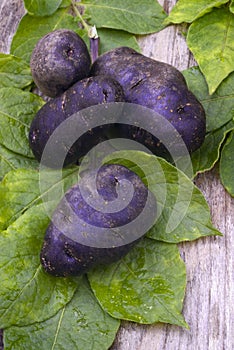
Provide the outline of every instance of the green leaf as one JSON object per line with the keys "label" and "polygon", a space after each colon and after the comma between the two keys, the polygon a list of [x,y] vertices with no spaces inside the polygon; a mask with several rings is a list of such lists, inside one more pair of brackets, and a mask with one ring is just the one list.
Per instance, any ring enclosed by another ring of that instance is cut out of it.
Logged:
{"label": "green leaf", "polygon": [[157,322],[164,322],[186,327],[187,326],[181,313],[186,283],[186,270],[176,245],[159,242],[144,238],[120,261],[110,265],[95,269],[88,275],[92,290],[100,303],[103,309],[109,313],[113,317],[145,324],[149,324]]}
{"label": "green leaf", "polygon": [[137,41],[134,35],[131,34],[120,30],[104,29],[99,28],[101,29],[98,29],[98,34],[100,38],[100,46],[99,44],[100,54],[109,51],[117,47],[125,46],[130,47],[139,52],[140,52],[140,49]]}
{"label": "green leaf", "polygon": [[220,175],[221,181],[226,190],[228,191],[230,195],[234,197],[234,176],[233,178],[234,170],[234,128],[230,133],[226,142],[222,150],[220,162]]}
{"label": "green leaf", "polygon": [[47,1],[43,0],[24,0],[24,4],[26,9],[28,13],[29,14],[33,16],[48,16],[54,13],[59,7],[62,1],[63,0],[51,0]]}
{"label": "green leaf", "polygon": [[198,174],[206,171],[211,170],[218,161],[220,157],[220,151],[223,144],[226,138],[227,133],[234,128],[234,121],[232,120],[220,128],[213,131],[207,134],[204,142],[200,148],[191,155],[191,159],[193,164],[194,172],[194,177]]}
{"label": "green leaf", "polygon": [[5,231],[0,234],[0,244],[1,248],[0,253],[1,282],[0,287],[0,327],[5,328],[14,325],[25,325],[45,320],[52,316],[68,302],[71,300],[76,288],[76,283],[72,279],[56,278],[45,273],[41,267],[39,255],[46,228],[49,222],[49,219],[44,210],[43,205],[38,205],[30,209],[26,212]]}
{"label": "green leaf", "polygon": [[38,40],[45,35],[50,32],[57,29],[65,28],[73,30],[79,33],[79,30],[77,24],[77,20],[72,16],[68,14],[68,10],[66,8],[57,10],[54,14],[48,17],[34,17],[27,14],[23,17],[13,38],[11,46],[11,53],[23,59],[28,63],[30,62],[30,58],[33,50]]}
{"label": "green leaf", "polygon": [[227,7],[220,9],[215,9],[201,18],[192,23],[188,30],[187,41],[188,46],[198,63],[201,70],[204,74],[209,87],[209,92],[210,94],[214,93],[217,88],[220,84],[234,69],[234,46],[233,42],[234,32],[234,17]]}
{"label": "green leaf", "polygon": [[194,0],[179,0],[172,9],[169,15],[166,19],[165,22],[166,24],[173,23],[180,23],[185,22],[190,23],[199,18],[210,12],[214,7],[218,7],[228,2],[230,0],[198,0],[200,1]]}
{"label": "green leaf", "polygon": [[[57,172],[54,170],[48,171],[42,178],[37,170],[23,169],[17,169],[6,174],[6,175],[0,184],[0,230],[5,229],[30,208],[39,203],[43,200],[46,204],[48,193],[52,194],[53,198],[55,202],[54,207],[58,203],[62,196],[64,191],[77,182],[77,167],[72,167],[72,168],[64,170],[62,179],[56,183],[52,184],[51,180]],[[43,188],[44,192],[42,192],[42,188],[40,183],[43,179]]]}
{"label": "green leaf", "polygon": [[[117,163],[125,166],[137,173],[148,186],[151,192],[155,194],[157,205],[158,216],[155,223],[146,235],[153,239],[171,243],[177,243],[183,241],[188,241],[196,239],[203,236],[214,235],[220,235],[220,232],[213,227],[211,221],[209,207],[202,193],[184,173],[163,159],[142,152],[128,151],[115,152],[105,160],[110,163]],[[142,170],[144,174],[142,177]]]}
{"label": "green leaf", "polygon": [[76,349],[83,350],[108,350],[114,340],[115,336],[120,324],[119,320],[114,319],[104,312],[98,303],[85,279],[81,279],[78,283],[78,289],[70,303],[68,304],[60,311],[56,315],[45,322],[39,323],[24,327],[10,327],[4,331],[4,342],[5,350],[15,349],[22,350],[28,349],[33,350],[43,349],[64,350],[72,350]]}
{"label": "green leaf", "polygon": [[60,3],[60,8],[66,8],[70,6],[71,6],[71,0],[62,0],[61,5]]}
{"label": "green leaf", "polygon": [[0,179],[6,175],[9,171],[19,168],[35,169],[39,166],[38,162],[34,159],[23,156],[15,153],[0,145]]}
{"label": "green leaf", "polygon": [[32,78],[30,68],[22,59],[9,54],[0,53],[0,88],[5,87],[10,87],[23,88],[31,84],[32,82]]}
{"label": "green leaf", "polygon": [[115,0],[83,0],[80,4],[84,6],[86,15],[90,16],[90,23],[94,25],[98,28],[107,28],[123,30],[135,34],[146,34],[156,32],[164,28],[163,21],[166,17],[166,14],[156,0],[120,0],[116,2]]}
{"label": "green leaf", "polygon": [[4,230],[12,223],[31,206],[35,205],[39,203],[41,199],[39,188],[39,175],[38,171],[34,170],[24,169],[17,169],[6,174],[6,175],[0,184],[0,230]]}
{"label": "green leaf", "polygon": [[219,86],[214,94],[210,96],[209,93],[207,84],[203,75],[200,71],[198,67],[193,67],[189,69],[182,72],[186,80],[188,87],[195,95],[202,104],[205,110],[206,114],[206,122],[207,132],[217,129],[226,124],[233,118],[234,108],[234,92],[233,88],[234,84],[234,73],[230,74]]}
{"label": "green leaf", "polygon": [[40,97],[34,94],[15,88],[2,88],[0,91],[0,144],[9,150],[18,154],[33,158],[32,152],[29,147],[28,138],[28,133],[31,122],[37,112],[42,106],[44,102]]}
{"label": "green leaf", "polygon": [[234,15],[234,0],[232,0],[230,4],[230,10]]}

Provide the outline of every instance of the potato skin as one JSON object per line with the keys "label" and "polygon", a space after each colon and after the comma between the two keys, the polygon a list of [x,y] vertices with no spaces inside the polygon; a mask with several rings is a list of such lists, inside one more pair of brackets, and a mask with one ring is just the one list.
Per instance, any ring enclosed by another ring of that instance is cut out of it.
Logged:
{"label": "potato skin", "polygon": [[[170,65],[144,56],[132,49],[127,47],[120,47],[104,54],[97,59],[93,64],[90,73],[91,76],[102,74],[110,75],[122,85],[125,94],[126,102],[135,103],[150,108],[164,117],[172,124],[181,136],[190,154],[200,147],[204,140],[206,128],[206,122],[204,109],[200,103],[192,93],[188,89],[184,77],[177,69]],[[123,137],[127,137],[138,140],[136,135],[140,134],[141,140],[146,146],[151,144],[151,150],[157,149],[157,145],[159,140],[148,133],[131,127],[127,128],[122,125],[118,133]]]}
{"label": "potato skin", "polygon": [[[29,134],[29,144],[37,160],[40,161],[47,142],[57,127],[65,120],[75,113],[85,108],[99,104],[102,104],[112,102],[120,102],[124,101],[124,96],[122,88],[119,83],[110,77],[100,76],[86,78],[76,83],[60,96],[48,102],[38,111],[31,124]],[[82,157],[94,146],[106,139],[106,133],[105,128],[109,129],[107,125],[89,130],[78,139],[68,151],[64,165],[67,165],[76,162]],[[47,166],[53,167],[57,167],[58,160],[55,157],[48,160]],[[58,140],[58,145],[60,144],[60,140]]]}
{"label": "potato skin", "polygon": [[61,94],[76,82],[88,76],[91,64],[91,59],[86,45],[82,38],[78,34],[71,30],[61,29],[49,33],[40,39],[36,45],[31,56],[30,65],[33,78],[34,81],[42,93],[50,97],[55,97]]}
{"label": "potato skin", "polygon": [[[94,176],[94,172],[88,172],[85,176],[85,182],[81,192],[79,183],[68,190],[56,209],[46,232],[40,256],[43,268],[49,273],[55,276],[77,276],[87,272],[93,267],[102,264],[109,264],[118,260],[128,253],[131,248],[140,240],[139,236],[131,242],[126,244],[124,238],[121,245],[110,247],[98,247],[101,233],[100,228],[110,228],[110,232],[116,228],[133,221],[141,212],[144,208],[149,195],[149,191],[138,176],[130,170],[120,165],[107,164],[101,167],[97,175],[96,185],[98,195],[93,194],[92,188],[93,184],[91,181]],[[113,202],[117,197],[116,187],[124,186],[123,180],[128,180],[133,185],[134,191],[131,201],[119,211],[103,212],[94,208],[86,202],[86,198],[92,198],[92,201],[99,201],[101,196],[107,202]],[[88,236],[86,223],[92,226],[91,238],[89,238],[89,242],[95,242],[91,245],[85,245],[81,243],[79,237],[84,237],[84,233]],[[145,218],[148,222],[149,217],[152,218],[152,214],[151,210],[155,210],[156,206],[155,197],[151,194],[150,210]],[[68,222],[73,226],[71,230],[75,232],[76,241],[70,238],[71,227],[68,227]],[[73,216],[77,216],[80,221],[76,221]],[[125,235],[126,230],[125,225],[122,234]]]}
{"label": "potato skin", "polygon": [[40,255],[41,264],[46,272],[54,276],[59,277],[78,276],[88,272],[91,268],[101,264],[108,264],[117,261],[126,255],[135,244],[136,242],[126,245],[114,248],[95,248],[80,244],[67,237],[52,224],[50,224],[46,232],[42,249]]}

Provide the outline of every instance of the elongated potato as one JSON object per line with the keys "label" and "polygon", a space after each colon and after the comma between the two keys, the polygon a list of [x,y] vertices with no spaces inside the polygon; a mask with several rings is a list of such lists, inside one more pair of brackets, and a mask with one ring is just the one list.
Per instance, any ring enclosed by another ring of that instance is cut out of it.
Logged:
{"label": "elongated potato", "polygon": [[[175,68],[171,65],[148,58],[128,47],[120,47],[104,54],[95,61],[91,69],[90,75],[97,75],[102,74],[111,76],[119,82],[123,88],[125,96],[127,102],[134,103],[150,108],[165,118],[178,132],[181,136],[187,148],[190,153],[200,147],[204,140],[206,128],[205,112],[201,104],[196,98],[188,89],[183,75]],[[150,147],[152,151],[157,149],[159,140],[148,133],[134,127],[120,126],[119,135],[133,139],[142,143]]]}

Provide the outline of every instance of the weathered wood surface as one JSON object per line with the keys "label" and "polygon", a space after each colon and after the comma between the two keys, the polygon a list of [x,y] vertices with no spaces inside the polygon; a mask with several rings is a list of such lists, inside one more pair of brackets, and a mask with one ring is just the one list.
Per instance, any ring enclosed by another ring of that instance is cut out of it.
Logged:
{"label": "weathered wood surface", "polygon": [[[218,169],[197,177],[196,183],[204,194],[210,206],[213,223],[224,235],[223,237],[210,237],[193,242],[180,244],[181,255],[187,265],[187,287],[183,313],[190,327],[190,331],[175,326],[159,324],[149,326],[136,324],[128,322],[124,322],[111,349],[118,350],[234,350],[234,264],[233,260],[234,252],[234,200],[226,193],[219,180]],[[171,26],[160,32],[140,39],[139,41],[145,55],[172,64],[181,70],[193,65],[194,61],[186,46],[185,40],[180,31],[180,26]],[[23,0],[1,0],[0,7],[0,52],[8,53],[11,41],[20,19],[24,13]],[[175,3],[175,0],[166,0],[161,2],[164,6],[165,10],[169,11]]]}

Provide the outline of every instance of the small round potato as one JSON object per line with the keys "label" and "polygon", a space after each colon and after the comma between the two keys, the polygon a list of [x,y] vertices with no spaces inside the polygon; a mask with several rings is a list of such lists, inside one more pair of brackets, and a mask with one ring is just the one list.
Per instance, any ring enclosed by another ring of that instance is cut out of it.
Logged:
{"label": "small round potato", "polygon": [[[37,160],[41,161],[42,155],[49,139],[56,129],[68,118],[74,114],[88,107],[113,102],[124,102],[123,90],[119,83],[110,77],[99,76],[82,79],[76,83],[60,96],[49,101],[37,112],[31,124],[29,134],[29,144]],[[107,139],[106,135],[109,128],[108,124],[91,128],[87,127],[87,131],[78,138],[71,148],[60,140],[56,141],[54,153],[52,154],[50,159],[46,160],[46,165],[53,168],[60,166],[60,149],[67,149],[67,155],[63,166],[73,163],[79,163],[80,158],[84,156],[91,149],[100,142]],[[77,120],[77,127],[79,127],[79,120]],[[68,131],[64,129],[64,134]]]}
{"label": "small round potato", "polygon": [[36,45],[32,54],[30,64],[33,80],[42,93],[50,97],[55,97],[59,95],[69,88],[74,83],[88,76],[90,68],[91,62],[90,56],[86,45],[82,38],[72,30],[60,29],[49,33],[40,39]]}

